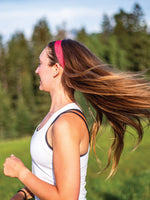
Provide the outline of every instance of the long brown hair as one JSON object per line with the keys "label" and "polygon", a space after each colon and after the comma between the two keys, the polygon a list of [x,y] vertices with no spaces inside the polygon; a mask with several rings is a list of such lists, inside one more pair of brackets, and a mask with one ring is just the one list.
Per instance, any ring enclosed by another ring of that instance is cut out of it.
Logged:
{"label": "long brown hair", "polygon": [[[90,131],[90,141],[92,146],[95,152],[96,136],[98,132],[103,120],[103,116],[105,115],[111,126],[113,130],[114,136],[113,142],[109,151],[107,168],[110,164],[112,158],[113,160],[112,168],[109,177],[116,171],[119,161],[124,145],[124,135],[126,131],[127,126],[134,127],[137,131],[138,136],[138,140],[137,144],[140,142],[143,136],[143,127],[141,121],[142,118],[145,117],[150,121],[150,83],[141,77],[138,73],[136,74],[121,72],[116,72],[111,69],[108,64],[103,63],[100,59],[95,56],[90,50],[80,43],[76,41],[68,39],[62,41],[62,46],[65,63],[64,71],[62,77],[62,82],[67,91],[73,94],[73,91],[76,90],[82,92],[85,97],[90,103],[96,111],[96,117],[94,122]],[[51,61],[51,65],[58,62],[54,50],[54,42],[52,42],[47,45],[52,50],[49,54]]]}

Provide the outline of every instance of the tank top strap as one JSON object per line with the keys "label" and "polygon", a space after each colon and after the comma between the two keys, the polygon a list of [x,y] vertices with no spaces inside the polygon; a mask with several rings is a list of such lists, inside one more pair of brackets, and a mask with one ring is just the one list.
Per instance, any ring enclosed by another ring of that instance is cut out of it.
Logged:
{"label": "tank top strap", "polygon": [[69,113],[73,113],[79,116],[84,122],[88,130],[88,134],[89,132],[89,130],[86,118],[82,111],[79,109],[71,109],[67,110],[61,113],[55,118],[51,124],[52,125],[62,114]]}
{"label": "tank top strap", "polygon": [[73,109],[77,110],[81,110],[79,106],[75,103],[71,103],[69,104],[68,104],[65,106],[61,108],[53,114],[43,126],[39,129],[37,128],[41,125],[39,123],[38,127],[37,125],[36,132],[43,131],[47,131],[47,129],[51,126],[52,122],[53,124],[55,120],[56,121],[57,118],[63,113],[68,110]]}

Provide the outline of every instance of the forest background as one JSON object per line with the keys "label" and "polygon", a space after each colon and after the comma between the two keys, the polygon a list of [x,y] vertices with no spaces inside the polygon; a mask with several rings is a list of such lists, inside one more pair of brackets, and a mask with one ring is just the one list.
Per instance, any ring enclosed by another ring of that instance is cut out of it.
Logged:
{"label": "forest background", "polygon": [[[49,94],[46,94],[38,90],[39,84],[39,78],[35,74],[35,70],[38,65],[40,53],[49,41],[60,39],[68,38],[68,33],[65,29],[65,26],[59,27],[55,35],[52,34],[47,20],[44,17],[37,22],[34,28],[30,39],[25,38],[24,32],[15,32],[7,42],[3,43],[3,37],[0,35],[0,139],[7,139],[31,135],[35,127],[40,121],[46,113],[49,108],[50,102]],[[102,32],[88,34],[84,27],[74,33],[71,37],[72,38],[81,42],[84,44],[101,59],[105,62],[110,64],[110,67],[123,71],[132,71],[134,72],[147,70],[149,68],[150,58],[150,35],[144,16],[144,12],[139,4],[135,4],[132,11],[128,13],[121,9],[118,13],[114,14],[111,19],[105,14],[102,21],[100,23]],[[78,94],[79,101],[84,105],[82,99]],[[88,120],[90,121],[90,116]]]}

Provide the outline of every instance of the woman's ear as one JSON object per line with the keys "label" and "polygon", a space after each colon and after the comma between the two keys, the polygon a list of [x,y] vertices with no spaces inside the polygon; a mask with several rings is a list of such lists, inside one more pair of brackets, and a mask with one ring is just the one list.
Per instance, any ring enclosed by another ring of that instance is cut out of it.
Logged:
{"label": "woman's ear", "polygon": [[56,64],[52,67],[54,68],[53,73],[54,78],[55,77],[60,74],[61,68],[60,64],[58,63],[54,63]]}

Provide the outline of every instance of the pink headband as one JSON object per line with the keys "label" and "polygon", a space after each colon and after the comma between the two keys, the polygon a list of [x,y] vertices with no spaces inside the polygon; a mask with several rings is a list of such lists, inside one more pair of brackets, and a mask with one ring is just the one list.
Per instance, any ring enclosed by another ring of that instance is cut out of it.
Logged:
{"label": "pink headband", "polygon": [[61,44],[62,40],[57,40],[54,45],[55,53],[58,60],[61,66],[64,68],[65,64],[65,62],[64,58]]}

